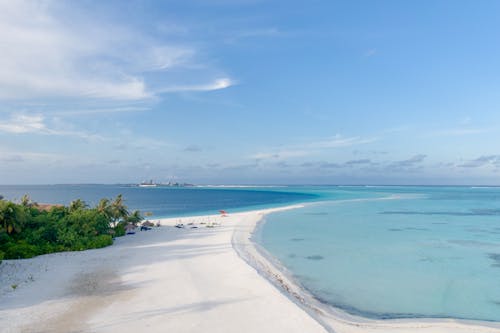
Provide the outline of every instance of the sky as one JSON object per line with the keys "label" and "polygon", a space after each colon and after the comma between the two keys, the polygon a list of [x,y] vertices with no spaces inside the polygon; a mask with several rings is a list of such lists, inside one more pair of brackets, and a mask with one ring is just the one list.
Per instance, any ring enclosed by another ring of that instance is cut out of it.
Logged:
{"label": "sky", "polygon": [[151,179],[158,182],[174,181],[201,184],[459,184],[500,185],[500,1],[367,1],[289,1],[227,0],[140,1],[0,1],[0,184],[119,183],[135,183]]}

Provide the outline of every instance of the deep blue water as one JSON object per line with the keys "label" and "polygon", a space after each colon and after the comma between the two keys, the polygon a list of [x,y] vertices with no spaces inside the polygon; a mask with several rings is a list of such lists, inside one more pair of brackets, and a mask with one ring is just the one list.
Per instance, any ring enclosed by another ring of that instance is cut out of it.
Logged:
{"label": "deep blue water", "polygon": [[[322,194],[327,200],[309,205],[302,209],[281,212],[269,215],[260,230],[257,239],[268,251],[279,259],[294,275],[302,285],[320,299],[354,314],[375,318],[444,317],[500,321],[500,188],[446,187],[382,187],[326,188],[332,195]],[[379,200],[385,196],[393,199]]]}
{"label": "deep blue water", "polygon": [[76,199],[82,199],[92,206],[96,205],[101,198],[115,198],[119,193],[123,195],[126,204],[131,211],[137,209],[143,212],[152,212],[154,217],[161,217],[215,213],[221,209],[232,211],[239,211],[251,208],[263,208],[316,199],[318,196],[311,193],[298,193],[286,187],[280,188],[206,188],[186,187],[182,188],[168,187],[155,187],[149,188],[124,185],[40,185],[12,186],[0,185],[0,194],[10,200],[19,200],[24,194],[28,194],[33,201],[41,203],[62,204],[67,204]]}

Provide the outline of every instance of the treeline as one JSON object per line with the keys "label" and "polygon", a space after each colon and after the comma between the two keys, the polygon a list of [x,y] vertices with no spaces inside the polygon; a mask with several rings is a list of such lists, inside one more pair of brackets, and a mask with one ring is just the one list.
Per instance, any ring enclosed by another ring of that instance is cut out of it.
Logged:
{"label": "treeline", "polygon": [[91,208],[83,201],[79,199],[71,202],[69,206],[55,205],[40,205],[32,202],[26,194],[19,203],[4,200],[0,195],[0,259],[13,259],[28,258],[43,254],[64,251],[78,251],[88,249],[105,247],[112,244],[113,237],[125,235],[125,226],[130,223],[135,225],[143,219],[138,210],[130,214],[120,194],[114,199],[101,199],[97,206]]}

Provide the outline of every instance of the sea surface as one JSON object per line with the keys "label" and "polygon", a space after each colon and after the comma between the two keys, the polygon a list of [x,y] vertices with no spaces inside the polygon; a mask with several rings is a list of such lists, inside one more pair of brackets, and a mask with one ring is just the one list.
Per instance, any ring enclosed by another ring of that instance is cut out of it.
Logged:
{"label": "sea surface", "polygon": [[36,202],[67,204],[79,198],[94,206],[102,197],[112,198],[119,194],[123,195],[128,208],[154,213],[152,218],[193,215],[213,214],[222,209],[232,212],[281,206],[302,202],[306,207],[268,215],[255,233],[255,240],[287,268],[301,285],[322,301],[356,315],[372,318],[453,318],[500,321],[500,187],[486,187],[323,186],[313,186],[217,188],[176,188],[162,187],[148,188],[126,185],[42,185],[38,186],[0,186],[0,195],[11,200],[18,200],[26,193]]}
{"label": "sea surface", "polygon": [[494,321],[500,321],[500,188],[475,187],[338,187],[324,188],[319,191],[324,201],[309,204],[304,208],[275,213],[268,216],[256,235],[256,240],[291,272],[301,285],[322,301],[356,315],[372,318],[394,318],[445,317]]}
{"label": "sea surface", "polygon": [[313,193],[303,193],[292,191],[287,187],[217,188],[183,187],[141,187],[128,185],[0,185],[0,194],[9,200],[18,201],[27,193],[33,201],[40,203],[61,204],[66,205],[77,199],[81,199],[91,206],[95,206],[102,197],[112,199],[121,193],[129,210],[139,210],[143,213],[152,213],[152,218],[194,215],[215,214],[220,210],[225,210],[232,212],[280,206],[300,202],[314,200],[319,197]]}

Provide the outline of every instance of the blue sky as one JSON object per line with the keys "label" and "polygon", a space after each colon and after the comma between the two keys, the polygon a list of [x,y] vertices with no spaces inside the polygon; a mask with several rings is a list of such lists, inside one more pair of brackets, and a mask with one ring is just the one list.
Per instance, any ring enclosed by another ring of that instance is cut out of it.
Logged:
{"label": "blue sky", "polygon": [[500,184],[500,26],[498,1],[259,1],[248,0],[122,1],[0,1],[0,184],[139,182],[146,179],[215,184]]}

